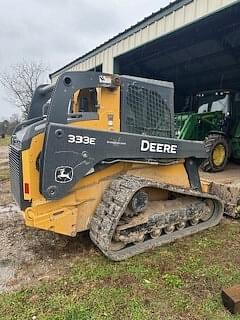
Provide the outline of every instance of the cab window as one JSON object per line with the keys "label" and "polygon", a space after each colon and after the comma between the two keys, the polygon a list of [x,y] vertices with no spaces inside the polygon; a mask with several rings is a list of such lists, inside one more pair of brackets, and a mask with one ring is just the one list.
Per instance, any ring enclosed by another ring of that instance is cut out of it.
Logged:
{"label": "cab window", "polygon": [[97,113],[98,105],[98,100],[97,89],[95,88],[85,88],[80,90],[79,90],[74,94],[72,99],[71,102],[69,116],[74,118],[75,117],[81,117],[86,113]]}

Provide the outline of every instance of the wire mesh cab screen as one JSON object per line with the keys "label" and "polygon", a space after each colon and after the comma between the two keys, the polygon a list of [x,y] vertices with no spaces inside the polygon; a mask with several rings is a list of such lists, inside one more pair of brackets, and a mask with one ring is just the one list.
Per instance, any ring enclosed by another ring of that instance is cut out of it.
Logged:
{"label": "wire mesh cab screen", "polygon": [[121,114],[121,131],[125,132],[156,136],[169,137],[174,137],[174,109],[173,102],[174,88],[172,83],[155,80],[146,79],[127,76],[121,76],[122,89],[121,96],[122,101]]}

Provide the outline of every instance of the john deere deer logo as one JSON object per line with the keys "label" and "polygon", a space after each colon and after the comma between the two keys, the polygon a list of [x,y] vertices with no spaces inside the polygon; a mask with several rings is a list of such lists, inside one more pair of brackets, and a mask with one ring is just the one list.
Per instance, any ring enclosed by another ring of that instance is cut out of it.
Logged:
{"label": "john deere deer logo", "polygon": [[56,168],[55,173],[55,181],[59,183],[68,183],[72,181],[73,177],[73,168],[72,168],[68,166],[64,166]]}

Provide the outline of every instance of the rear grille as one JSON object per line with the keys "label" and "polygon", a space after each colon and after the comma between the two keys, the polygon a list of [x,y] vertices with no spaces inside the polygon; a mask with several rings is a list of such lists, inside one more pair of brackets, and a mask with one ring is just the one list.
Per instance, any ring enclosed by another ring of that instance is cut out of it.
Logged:
{"label": "rear grille", "polygon": [[151,90],[147,88],[143,88],[135,84],[130,84],[128,87],[126,100],[127,104],[127,119],[126,117],[127,132],[157,136],[167,137],[171,137],[171,112],[168,106],[167,102],[157,91]]}
{"label": "rear grille", "polygon": [[25,203],[25,202],[23,198],[23,186],[22,169],[21,150],[12,145],[10,145],[9,150],[9,160],[10,172],[11,190],[15,200],[19,206],[23,209],[27,206],[23,204]]}

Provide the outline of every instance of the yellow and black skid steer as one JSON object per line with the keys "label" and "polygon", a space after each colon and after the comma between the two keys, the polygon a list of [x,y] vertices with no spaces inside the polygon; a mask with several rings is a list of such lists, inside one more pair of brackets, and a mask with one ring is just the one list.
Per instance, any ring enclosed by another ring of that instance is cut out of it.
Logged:
{"label": "yellow and black skid steer", "polygon": [[198,172],[199,163],[208,156],[202,142],[178,140],[174,138],[174,107],[173,102],[174,88],[172,83],[133,77],[91,72],[67,72],[60,76],[55,85],[41,85],[35,92],[27,119],[16,128],[12,136],[10,148],[10,167],[12,192],[16,201],[24,213],[26,225],[74,237],[79,232],[89,229],[91,239],[108,258],[119,261],[150,249],[211,227],[218,224],[223,215],[223,204],[216,196],[203,192]]}

